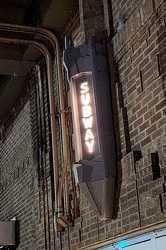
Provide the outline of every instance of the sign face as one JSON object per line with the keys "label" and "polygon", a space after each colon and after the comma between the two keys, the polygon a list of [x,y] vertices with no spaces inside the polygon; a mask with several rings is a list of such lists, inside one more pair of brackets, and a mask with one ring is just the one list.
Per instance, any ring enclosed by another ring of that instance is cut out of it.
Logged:
{"label": "sign face", "polygon": [[66,47],[64,51],[63,58],[64,65],[67,72],[67,76],[70,81],[70,91],[72,103],[72,110],[74,134],[75,146],[75,162],[73,168],[76,183],[78,183],[82,192],[86,197],[95,213],[103,220],[113,218],[114,204],[114,193],[116,170],[116,157],[113,115],[109,74],[109,68],[107,54],[107,40],[102,38],[96,42],[96,38],[90,38],[89,43],[75,47],[72,44],[68,36],[66,40]]}
{"label": "sign face", "polygon": [[93,89],[92,76],[91,74],[85,73],[86,74],[81,74],[73,78],[73,93],[72,97],[74,105],[74,111],[73,109],[74,115],[75,131],[76,136],[75,141],[76,139],[76,146],[77,154],[79,159],[77,160],[91,160],[95,158],[99,155],[99,146],[98,139],[97,126],[95,106],[95,102]]}

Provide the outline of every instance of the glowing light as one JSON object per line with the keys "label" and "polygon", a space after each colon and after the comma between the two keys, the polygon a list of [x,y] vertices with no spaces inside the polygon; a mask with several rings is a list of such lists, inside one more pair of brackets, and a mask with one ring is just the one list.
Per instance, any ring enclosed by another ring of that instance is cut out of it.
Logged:
{"label": "glowing light", "polygon": [[88,117],[92,115],[92,113],[91,106],[87,105],[88,106],[84,106],[82,107],[83,117]]}
{"label": "glowing light", "polygon": [[88,93],[84,94],[81,95],[81,100],[83,105],[88,105],[90,102],[90,94]]}
{"label": "glowing light", "polygon": [[94,152],[93,151],[94,140],[90,140],[92,141],[87,141],[85,142],[88,147],[90,153]]}
{"label": "glowing light", "polygon": [[85,141],[91,140],[94,140],[94,136],[91,130],[92,129],[88,129],[86,130]]}
{"label": "glowing light", "polygon": [[84,124],[85,128],[85,129],[92,128],[92,126],[93,116],[91,116],[87,118],[83,118],[82,120]]}
{"label": "glowing light", "polygon": [[93,148],[95,140],[94,141],[94,136],[92,130],[93,124],[92,107],[90,105],[90,96],[88,82],[83,82],[80,86],[81,99],[82,109],[82,120],[85,130],[85,143],[88,148],[89,152],[89,153],[93,153]]}
{"label": "glowing light", "polygon": [[121,242],[117,242],[119,243],[117,244],[119,248],[122,248],[127,246],[127,244],[128,246],[127,241],[119,241]]}
{"label": "glowing light", "polygon": [[81,94],[87,93],[89,91],[88,82],[84,82],[80,85],[81,91],[80,90]]}

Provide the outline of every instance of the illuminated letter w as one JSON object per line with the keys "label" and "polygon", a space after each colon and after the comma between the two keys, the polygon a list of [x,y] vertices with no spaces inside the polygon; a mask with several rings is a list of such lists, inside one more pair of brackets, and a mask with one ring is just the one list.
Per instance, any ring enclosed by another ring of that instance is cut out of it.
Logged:
{"label": "illuminated letter w", "polygon": [[92,128],[92,124],[93,118],[91,115],[89,118],[83,118],[82,120],[84,124],[85,128],[85,129]]}

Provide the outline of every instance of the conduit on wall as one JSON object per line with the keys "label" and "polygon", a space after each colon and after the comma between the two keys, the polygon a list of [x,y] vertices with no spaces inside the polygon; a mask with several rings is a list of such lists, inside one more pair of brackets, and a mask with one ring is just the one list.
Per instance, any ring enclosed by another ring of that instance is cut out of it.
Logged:
{"label": "conduit on wall", "polygon": [[[68,157],[67,152],[66,124],[65,118],[64,107],[63,87],[62,82],[62,71],[61,64],[60,47],[57,39],[53,33],[45,29],[38,28],[26,26],[7,24],[0,23],[0,28],[1,30],[17,32],[24,33],[32,34],[36,35],[36,34],[40,35],[50,41],[54,48],[54,52],[56,56],[57,60],[58,84],[59,88],[60,104],[60,111],[62,128],[63,156],[63,169],[62,176],[59,189],[59,172],[58,161],[57,150],[55,118],[55,110],[53,82],[53,78],[52,61],[51,56],[47,48],[41,43],[37,41],[33,40],[16,39],[8,38],[0,38],[0,42],[14,44],[27,45],[31,45],[37,47],[44,55],[46,59],[47,75],[48,79],[49,99],[50,108],[51,130],[52,139],[53,157],[54,175],[55,199],[55,207],[58,213],[59,223],[62,223],[65,227],[71,224],[64,218],[63,213],[64,213],[62,203],[62,195],[63,185],[65,178],[67,170],[67,161]],[[66,204],[69,204],[68,195],[68,190],[65,190],[67,199]],[[55,222],[57,231],[61,231],[63,227],[57,227],[57,225]],[[65,220],[65,224],[63,223]]]}

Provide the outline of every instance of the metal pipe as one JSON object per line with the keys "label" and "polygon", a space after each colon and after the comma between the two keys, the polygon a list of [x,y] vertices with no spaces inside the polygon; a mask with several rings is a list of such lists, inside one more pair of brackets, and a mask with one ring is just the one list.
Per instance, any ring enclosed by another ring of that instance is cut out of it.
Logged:
{"label": "metal pipe", "polygon": [[[40,35],[50,41],[54,49],[54,53],[56,54],[57,62],[58,82],[59,88],[60,114],[62,127],[62,133],[63,153],[63,168],[60,185],[58,185],[59,181],[59,171],[57,166],[56,173],[56,190],[58,190],[57,199],[58,197],[58,210],[62,210],[62,199],[63,185],[64,183],[68,165],[68,163],[67,138],[66,127],[66,119],[64,109],[65,109],[64,100],[63,89],[62,72],[61,59],[60,46],[57,38],[52,32],[48,30],[43,28],[26,26],[22,25],[8,24],[4,23],[0,23],[0,30],[18,32],[22,33],[22,32],[30,34],[39,35]],[[65,191],[68,192],[68,190]],[[54,129],[53,127],[52,130]]]}
{"label": "metal pipe", "polygon": [[54,93],[53,82],[53,78],[52,61],[51,56],[46,46],[39,42],[35,40],[16,39],[12,38],[0,37],[0,42],[3,43],[12,44],[25,45],[29,45],[33,46],[37,48],[44,54],[46,61],[47,78],[48,82],[49,99],[50,109],[50,113],[51,129],[52,127],[51,134],[52,141],[53,147],[53,159],[54,167],[56,166],[54,173],[54,183],[56,195],[57,197],[57,182],[58,162],[57,144],[56,135],[56,125],[55,121],[56,121],[54,105]]}

